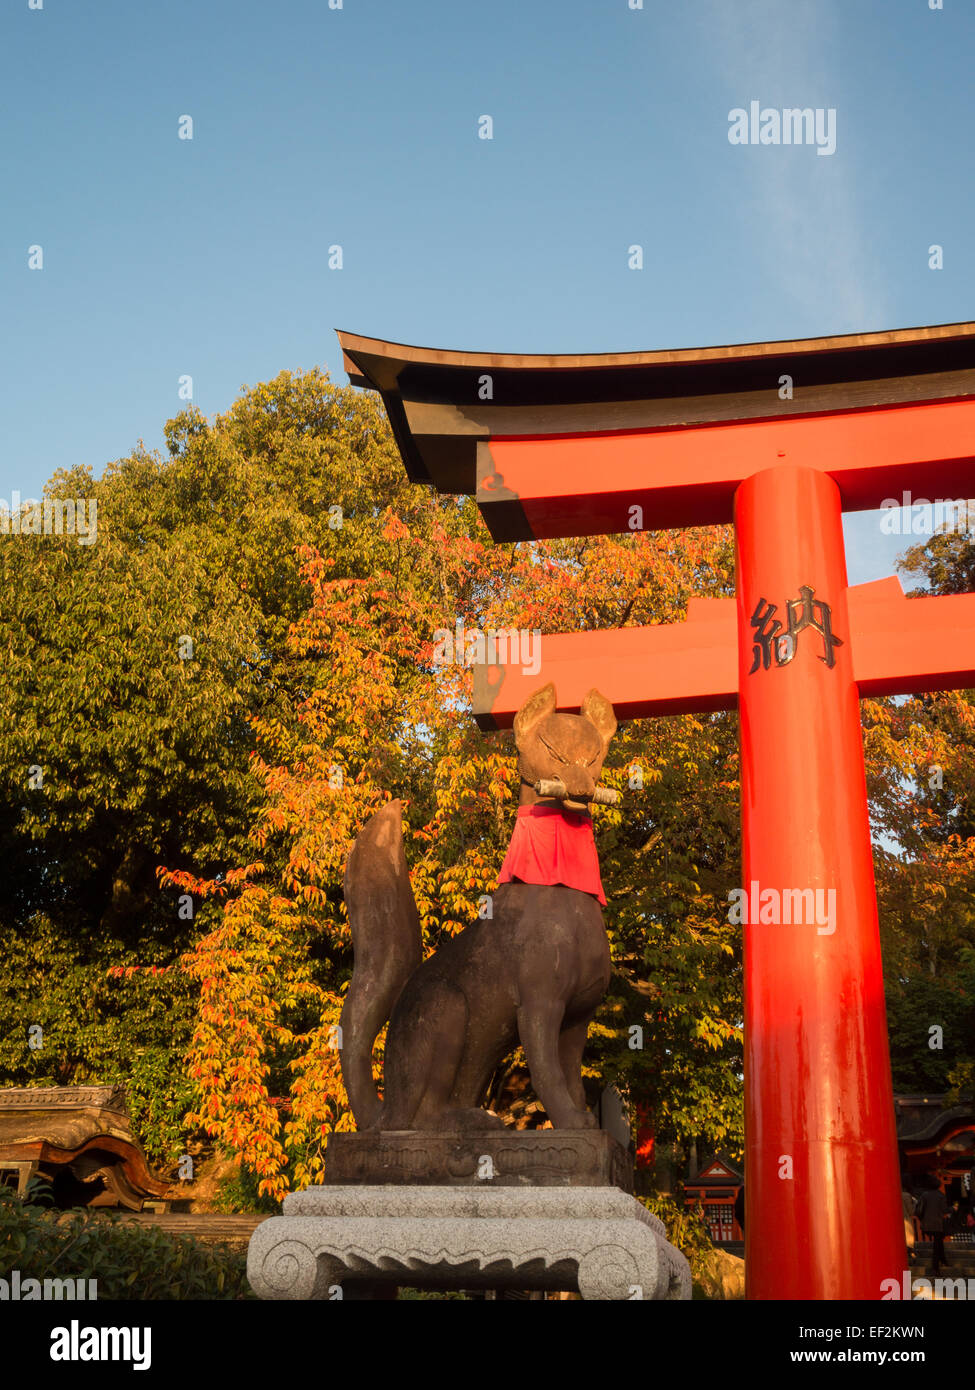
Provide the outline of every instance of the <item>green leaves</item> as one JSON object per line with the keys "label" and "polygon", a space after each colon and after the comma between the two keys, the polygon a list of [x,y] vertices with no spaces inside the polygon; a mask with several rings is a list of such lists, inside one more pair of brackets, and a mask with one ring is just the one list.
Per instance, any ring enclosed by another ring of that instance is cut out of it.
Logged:
{"label": "green leaves", "polygon": [[[975,1062],[975,981],[972,971],[975,954],[975,704],[971,691],[944,691],[900,701],[864,701],[864,738],[874,826],[884,839],[875,854],[894,1085],[909,1092],[944,1091],[952,1085],[969,1085]],[[908,551],[901,568],[924,577],[926,590],[945,595],[975,589],[975,544],[970,533],[942,531]],[[942,1044],[931,1046],[933,1027],[943,1028]]]}
{"label": "green leaves", "polygon": [[97,1281],[98,1300],[236,1300],[253,1298],[246,1279],[246,1256],[221,1244],[207,1244],[191,1238],[173,1236],[155,1227],[127,1222],[113,1214],[85,1209],[65,1213],[24,1203],[9,1188],[0,1188],[0,1276],[6,1277],[16,1268],[22,1280],[53,1278]]}

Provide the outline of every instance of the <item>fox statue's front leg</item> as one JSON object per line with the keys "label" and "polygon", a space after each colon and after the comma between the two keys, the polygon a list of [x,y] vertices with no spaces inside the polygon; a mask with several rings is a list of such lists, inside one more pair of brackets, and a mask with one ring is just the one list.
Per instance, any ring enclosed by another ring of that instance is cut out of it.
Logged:
{"label": "fox statue's front leg", "polygon": [[580,1065],[589,1024],[608,986],[611,970],[609,945],[599,905],[593,896],[562,885],[541,885],[513,882],[498,889],[496,912],[506,930],[506,953],[516,964],[517,1028],[531,1075],[533,1088],[555,1128],[597,1128],[597,1122],[587,1109]]}
{"label": "fox statue's front leg", "polygon": [[[571,1094],[560,1056],[560,1025],[564,1009],[558,1002],[525,1004],[518,1012],[518,1028],[535,1091],[555,1129],[599,1128],[597,1120],[585,1106],[583,1094],[581,1106]],[[581,1028],[584,1039],[587,1027],[585,1023]]]}

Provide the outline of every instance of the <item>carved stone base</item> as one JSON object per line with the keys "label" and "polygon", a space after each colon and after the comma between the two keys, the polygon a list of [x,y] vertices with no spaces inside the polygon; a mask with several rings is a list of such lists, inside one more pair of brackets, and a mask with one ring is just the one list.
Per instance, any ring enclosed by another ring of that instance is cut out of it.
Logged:
{"label": "carved stone base", "polygon": [[500,1129],[475,1132],[370,1131],[329,1135],[324,1184],[507,1187],[585,1187],[614,1186],[631,1193],[633,1189],[633,1165],[621,1145],[601,1129],[520,1131]]}
{"label": "carved stone base", "polygon": [[691,1277],[686,1258],[667,1241],[663,1224],[632,1197],[612,1187],[515,1188],[402,1186],[357,1187],[337,1186],[311,1188],[285,1198],[282,1216],[263,1221],[250,1239],[247,1274],[253,1291],[263,1299],[295,1300],[355,1297],[357,1289],[398,1286],[464,1289],[493,1288],[572,1290],[588,1300],[690,1299]]}

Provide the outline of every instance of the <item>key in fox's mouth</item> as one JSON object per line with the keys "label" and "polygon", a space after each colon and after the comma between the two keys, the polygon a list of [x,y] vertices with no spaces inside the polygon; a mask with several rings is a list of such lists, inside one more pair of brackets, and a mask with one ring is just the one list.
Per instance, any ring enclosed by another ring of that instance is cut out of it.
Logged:
{"label": "key in fox's mouth", "polygon": [[568,806],[580,805],[584,807],[587,802],[603,805],[616,805],[619,801],[619,792],[614,789],[597,786],[590,797],[570,796],[566,785],[559,779],[541,779],[534,783],[534,790],[540,796],[565,801]]}

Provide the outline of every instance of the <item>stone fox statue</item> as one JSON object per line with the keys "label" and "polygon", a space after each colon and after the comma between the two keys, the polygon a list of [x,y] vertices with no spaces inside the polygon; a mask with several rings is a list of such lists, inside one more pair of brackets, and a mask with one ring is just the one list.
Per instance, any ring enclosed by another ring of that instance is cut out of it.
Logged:
{"label": "stone fox statue", "polygon": [[[522,782],[516,827],[493,901],[493,917],[474,922],[422,961],[420,924],[409,882],[402,840],[400,802],[392,801],[366,824],[350,852],[345,875],[345,892],[354,949],[354,972],[341,1018],[343,1078],[358,1128],[386,1130],[476,1129],[503,1126],[500,1118],[480,1108],[497,1065],[521,1041],[535,1090],[555,1128],[595,1128],[597,1122],[586,1107],[580,1067],[588,1025],[609,984],[610,954],[600,903],[604,903],[588,806],[594,800],[612,802],[616,794],[596,786],[617,722],[610,702],[594,689],[584,698],[579,716],[556,712],[556,689],[550,683],[527,699],[513,722]],[[372,1076],[372,1051],[377,1035],[388,1019],[382,1102]]]}

